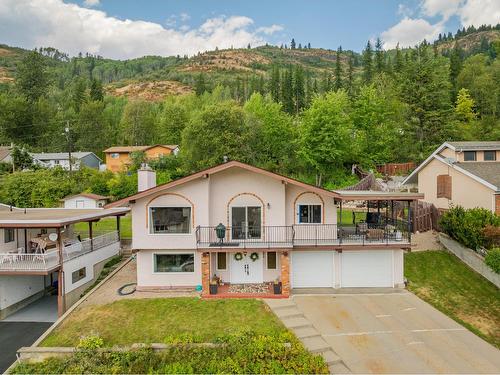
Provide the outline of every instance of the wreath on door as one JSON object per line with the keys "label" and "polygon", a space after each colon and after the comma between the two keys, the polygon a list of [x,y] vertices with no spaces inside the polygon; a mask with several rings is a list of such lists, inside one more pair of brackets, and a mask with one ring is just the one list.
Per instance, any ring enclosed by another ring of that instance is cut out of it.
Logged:
{"label": "wreath on door", "polygon": [[255,261],[259,259],[259,256],[257,252],[253,252],[252,254],[251,252],[250,258],[251,260],[255,262]]}
{"label": "wreath on door", "polygon": [[241,252],[237,252],[236,254],[235,252],[234,259],[237,261],[241,261],[243,258],[243,254]]}

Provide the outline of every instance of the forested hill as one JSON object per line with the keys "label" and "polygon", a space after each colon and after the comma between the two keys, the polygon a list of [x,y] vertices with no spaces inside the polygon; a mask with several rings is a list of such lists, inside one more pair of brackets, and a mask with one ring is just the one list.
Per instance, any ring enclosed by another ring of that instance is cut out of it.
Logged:
{"label": "forested hill", "polygon": [[[50,47],[41,49],[40,52],[47,57],[53,75],[57,77],[59,86],[63,86],[77,76],[98,79],[103,83],[107,94],[155,101],[162,100],[165,96],[183,94],[195,91],[198,85],[203,85],[205,89],[213,89],[218,83],[231,88],[233,97],[247,99],[250,92],[265,90],[265,81],[271,77],[274,68],[284,69],[290,66],[300,66],[304,71],[305,79],[311,85],[329,87],[336,70],[337,51],[318,48],[311,48],[310,44],[303,44],[293,41],[292,45],[251,47],[244,49],[217,50],[201,53],[193,57],[181,56],[168,57],[150,56],[123,61],[107,59],[97,56],[86,54],[71,58],[66,54]],[[446,57],[452,54],[454,48],[459,48],[463,57],[479,53],[494,54],[491,42],[500,39],[500,25],[495,27],[486,27],[458,30],[456,34],[443,34],[434,44],[435,48]],[[24,55],[30,51],[0,44],[0,84],[13,83],[17,65]],[[355,77],[361,71],[362,55],[351,51],[342,51],[340,60],[344,71],[349,70],[349,64],[352,64],[352,72]],[[386,55],[389,59],[395,55],[396,50],[389,50]]]}
{"label": "forested hill", "polygon": [[[383,51],[383,41],[368,42],[360,54],[342,50],[332,51],[306,47],[294,41],[288,45],[211,51],[192,57],[147,57],[124,61],[111,60],[89,55],[70,57],[52,48],[42,48],[35,52],[0,45],[0,131],[0,145],[17,144],[16,155],[21,155],[20,147],[34,152],[92,151],[101,156],[104,149],[116,145],[180,144],[179,157],[163,159],[154,165],[162,182],[221,162],[225,156],[330,188],[352,184],[351,165],[357,164],[367,168],[389,162],[422,161],[441,143],[452,140],[500,140],[500,25],[493,27],[470,28],[454,34],[441,35],[433,45],[424,41],[412,48]],[[61,184],[52,182],[68,179],[61,171],[24,173],[11,173],[13,167],[0,164],[0,200],[14,204],[39,205],[44,203],[33,198],[33,186],[53,190],[53,203],[66,194],[85,190],[104,195],[125,196],[135,188],[134,174],[123,174],[105,183],[99,180],[94,187],[81,185],[89,176],[72,177],[72,187],[62,191]],[[18,157],[16,170],[30,167],[26,159]],[[9,198],[22,192],[25,196],[14,201]],[[27,179],[23,186],[18,179]],[[47,195],[44,189],[38,197]]]}

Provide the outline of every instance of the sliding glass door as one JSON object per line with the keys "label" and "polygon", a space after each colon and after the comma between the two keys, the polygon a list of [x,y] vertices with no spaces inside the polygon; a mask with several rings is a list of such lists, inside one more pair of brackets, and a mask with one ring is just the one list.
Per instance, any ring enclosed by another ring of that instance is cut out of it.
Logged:
{"label": "sliding glass door", "polygon": [[232,207],[232,238],[241,240],[248,239],[257,238],[261,238],[261,207],[255,206],[247,206],[245,207]]}

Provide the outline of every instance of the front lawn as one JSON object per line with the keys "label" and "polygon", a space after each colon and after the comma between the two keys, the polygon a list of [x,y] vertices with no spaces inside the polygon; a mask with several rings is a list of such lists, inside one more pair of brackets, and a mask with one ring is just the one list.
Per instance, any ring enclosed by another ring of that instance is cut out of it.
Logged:
{"label": "front lawn", "polygon": [[240,331],[251,331],[261,335],[275,335],[287,331],[281,323],[268,309],[266,305],[259,300],[249,299],[241,299],[201,300],[197,298],[159,298],[157,299],[128,299],[114,302],[110,304],[85,307],[74,311],[57,329],[42,342],[42,346],[76,346],[81,336],[92,333],[99,335],[107,346],[120,345],[129,345],[135,343],[151,343],[174,342],[178,340],[188,340],[196,342],[212,342],[227,335]]}
{"label": "front lawn", "polygon": [[[89,306],[75,311],[48,337],[43,341],[42,346],[78,346],[78,350],[67,358],[51,358],[39,363],[19,363],[11,373],[27,374],[52,373],[122,373],[126,374],[153,373],[328,373],[328,369],[322,357],[308,352],[294,335],[288,331],[262,301],[249,299],[203,300],[196,298],[161,298],[155,299],[127,299],[100,306]],[[163,352],[153,352],[149,347],[123,352],[106,352],[95,348],[117,346],[129,346],[134,343],[159,343],[174,344]],[[214,342],[215,346],[195,346],[191,343]]]}
{"label": "front lawn", "polygon": [[467,266],[453,255],[444,251],[427,251],[405,254],[405,275],[409,282],[409,290],[441,311],[469,329],[495,346],[500,349],[500,292],[498,288]]}
{"label": "front lawn", "polygon": [[[97,222],[93,223],[93,230],[96,236],[100,232],[108,232],[116,230],[116,217],[107,217],[109,218],[104,218]],[[127,215],[120,218],[120,233],[122,239],[132,239],[131,215]],[[74,224],[75,233],[81,235],[83,239],[88,237],[88,223],[84,222]]]}

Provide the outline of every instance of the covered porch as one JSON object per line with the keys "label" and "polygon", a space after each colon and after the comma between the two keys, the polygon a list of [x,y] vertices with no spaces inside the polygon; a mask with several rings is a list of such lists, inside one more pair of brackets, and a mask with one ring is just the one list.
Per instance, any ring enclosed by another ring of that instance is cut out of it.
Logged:
{"label": "covered porch", "polygon": [[[109,252],[111,248],[119,250],[120,234],[120,217],[128,212],[129,208],[109,209],[59,209],[33,208],[21,209],[13,207],[9,209],[0,211],[0,235],[3,239],[0,244],[0,277],[10,278],[13,283],[18,280],[20,284],[25,283],[29,276],[43,276],[45,281],[50,279],[50,288],[57,290],[58,302],[58,314],[62,315],[66,308],[64,301],[66,279],[72,280],[78,280],[84,277],[85,270],[76,275],[70,269],[69,276],[65,277],[64,264],[77,258],[102,251]],[[111,231],[95,233],[92,226],[102,218],[116,216],[116,229]],[[86,238],[75,230],[74,223],[88,223],[88,230]],[[21,297],[17,298],[13,289],[11,300],[22,303]],[[24,286],[30,289],[30,284]],[[81,263],[87,264],[90,260]]]}
{"label": "covered porch", "polygon": [[232,249],[218,249],[202,252],[201,262],[202,280],[202,296],[206,298],[287,298],[290,292],[289,275],[289,249],[265,249],[259,248],[243,249],[234,248]]}

